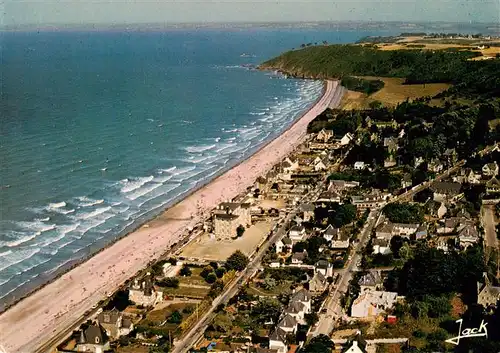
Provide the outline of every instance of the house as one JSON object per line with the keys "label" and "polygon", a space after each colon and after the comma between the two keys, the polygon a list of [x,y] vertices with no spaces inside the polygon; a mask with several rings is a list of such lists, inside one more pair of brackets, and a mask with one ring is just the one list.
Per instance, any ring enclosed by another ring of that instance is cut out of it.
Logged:
{"label": "house", "polygon": [[417,229],[415,234],[415,238],[416,240],[423,239],[427,238],[428,234],[427,227],[425,224],[421,224]]}
{"label": "house", "polygon": [[465,168],[460,171],[459,175],[453,177],[453,181],[456,182],[460,183],[479,184],[481,179],[481,175],[480,174],[476,174],[471,168]]}
{"label": "house", "polygon": [[319,171],[323,171],[327,169],[326,163],[322,160],[320,158],[320,160],[314,163],[314,171],[318,172]]}
{"label": "house", "polygon": [[303,252],[295,253],[292,254],[291,260],[291,264],[298,265],[299,265],[303,264],[307,256],[307,251],[304,250]]}
{"label": "house", "polygon": [[455,148],[447,148],[443,154],[443,158],[445,163],[446,168],[450,168],[451,167],[457,162],[458,156]]}
{"label": "house", "polygon": [[286,338],[287,332],[278,327],[269,337],[269,348],[271,349],[275,349],[280,353],[287,353],[288,351],[287,340]]}
{"label": "house", "polygon": [[379,239],[385,239],[389,240],[392,238],[394,231],[394,225],[393,223],[389,221],[385,221],[377,226],[375,233],[376,238]]}
{"label": "house", "polygon": [[364,196],[351,196],[352,204],[356,206],[358,211],[364,211],[364,210],[378,207],[380,203],[385,201],[386,197],[386,194],[385,196],[381,193],[374,193]]}
{"label": "house", "polygon": [[334,135],[333,130],[328,130],[322,129],[321,131],[316,134],[316,139],[317,141],[325,143],[329,141]]}
{"label": "house", "polygon": [[430,188],[433,193],[433,199],[436,201],[441,201],[454,198],[460,193],[461,188],[461,184],[453,182],[435,182],[431,184]]}
{"label": "house", "polygon": [[495,162],[485,164],[482,168],[482,173],[484,176],[488,176],[493,177],[498,175],[499,169],[498,165],[495,160]]}
{"label": "house", "polygon": [[303,304],[304,308],[304,313],[310,313],[311,309],[312,297],[310,292],[303,288],[298,291],[292,294],[290,301],[290,303],[297,302]]}
{"label": "house", "polygon": [[416,233],[419,226],[419,224],[408,223],[394,223],[393,231],[393,235],[399,235],[403,237],[407,237],[407,238]]}
{"label": "house", "polygon": [[390,240],[388,239],[383,239],[377,238],[372,240],[373,252],[373,254],[383,254],[383,255],[391,253],[390,246]]}
{"label": "house", "polygon": [[281,320],[278,324],[277,327],[287,333],[294,333],[296,332],[298,323],[296,319],[292,316],[288,314],[286,314]]}
{"label": "house", "polygon": [[281,168],[285,174],[286,173],[289,174],[296,171],[300,169],[299,163],[297,159],[291,157],[287,157],[281,164]]}
{"label": "house", "polygon": [[348,234],[346,232],[338,231],[333,237],[330,244],[330,247],[334,249],[346,249],[349,247],[350,243],[350,238]]}
{"label": "house", "polygon": [[75,347],[75,351],[79,352],[83,352],[102,353],[110,349],[110,343],[105,331],[100,325],[96,324],[92,324],[84,329],[80,330],[79,338],[77,343]]}
{"label": "house", "polygon": [[245,203],[223,202],[217,206],[213,213],[214,217],[214,232],[217,239],[231,239],[237,236],[237,228],[241,225],[246,227],[251,225],[250,203]]}
{"label": "house", "polygon": [[318,294],[323,292],[326,288],[328,284],[327,278],[320,272],[316,271],[315,270],[315,274],[309,282],[309,292]]}
{"label": "house", "polygon": [[466,248],[479,242],[479,234],[475,226],[471,225],[467,225],[461,229],[458,234],[458,241],[461,247]]}
{"label": "house", "polygon": [[405,173],[402,178],[401,180],[402,188],[408,188],[412,186],[413,184],[411,174],[407,173]]}
{"label": "house", "polygon": [[384,138],[383,143],[384,146],[387,150],[389,154],[394,154],[398,149],[398,142],[397,138],[393,137],[387,137],[389,138]]}
{"label": "house", "polygon": [[354,188],[359,186],[359,182],[355,181],[335,180],[331,180],[329,184],[328,191],[332,191],[334,190],[339,191],[343,191],[347,189]]}
{"label": "house", "polygon": [[337,236],[339,232],[339,230],[338,228],[334,228],[330,223],[323,233],[323,238],[329,243],[331,242],[333,238]]}
{"label": "house", "polygon": [[303,214],[303,221],[308,222],[312,219],[314,218],[315,205],[308,203],[303,203],[305,204],[301,204],[299,209]]}
{"label": "house", "polygon": [[444,220],[441,220],[436,228],[436,232],[440,234],[448,234],[454,232],[458,232],[464,227],[467,225],[473,225],[473,222],[465,218],[461,217],[455,217],[451,218],[448,218]]}
{"label": "house", "polygon": [[326,191],[321,193],[316,201],[318,203],[341,203],[341,198],[339,194],[335,191],[333,190],[331,191]]}
{"label": "house", "polygon": [[301,241],[305,238],[306,232],[306,230],[304,226],[300,226],[296,225],[297,226],[293,226],[289,231],[289,236],[292,241],[292,242],[296,242]]}
{"label": "house", "polygon": [[492,307],[496,307],[500,298],[500,287],[492,286],[488,279],[487,274],[484,274],[484,284],[477,283],[478,292],[478,296],[477,303],[481,305],[485,308]]}
{"label": "house", "polygon": [[488,195],[500,193],[500,182],[495,176],[486,182],[486,192]]}
{"label": "house", "polygon": [[442,162],[437,158],[433,158],[428,164],[428,170],[431,172],[438,173],[444,170],[444,166]]}
{"label": "house", "polygon": [[163,301],[163,292],[155,290],[150,272],[149,271],[140,284],[137,279],[134,280],[134,284],[129,288],[129,300],[137,305],[149,306],[153,306],[157,303]]}
{"label": "house", "polygon": [[292,247],[293,244],[291,239],[287,236],[284,237],[276,242],[275,246],[276,250],[276,253],[288,253],[291,251]]}
{"label": "house", "polygon": [[301,303],[296,301],[294,302],[290,302],[288,306],[284,311],[285,315],[288,315],[294,318],[294,319],[298,322],[296,323],[303,322],[304,318],[305,310],[305,305]]}
{"label": "house", "polygon": [[351,316],[354,317],[364,318],[377,316],[381,314],[386,310],[392,308],[396,302],[398,295],[396,292],[377,291],[365,291],[358,296],[353,302],[351,310]]}
{"label": "house", "polygon": [[368,290],[375,291],[382,289],[383,289],[383,282],[379,271],[375,270],[370,270],[367,274],[363,275],[360,279],[359,283],[360,287],[360,291],[361,293]]}
{"label": "house", "polygon": [[354,163],[354,169],[357,170],[363,170],[367,167],[365,163],[366,162],[360,161],[358,161]]}
{"label": "house", "polygon": [[267,179],[262,176],[259,176],[256,180],[255,185],[255,189],[259,189],[260,191],[264,190],[267,184]]}
{"label": "house", "polygon": [[348,145],[354,138],[354,137],[351,133],[347,132],[339,141],[340,145],[343,146]]}
{"label": "house", "polygon": [[439,207],[436,212],[436,214],[439,219],[443,218],[446,213],[447,213],[447,209],[444,202],[443,202],[441,203],[440,203]]}
{"label": "house", "polygon": [[425,161],[423,157],[415,157],[414,160],[414,168],[417,168]]}
{"label": "house", "polygon": [[315,272],[319,272],[320,273],[325,277],[332,277],[333,275],[333,264],[326,260],[319,260],[315,265]]}
{"label": "house", "polygon": [[358,333],[354,339],[348,341],[346,345],[346,349],[341,352],[343,353],[367,353],[366,346],[367,348],[367,343]]}
{"label": "house", "polygon": [[123,316],[123,314],[115,308],[110,311],[104,311],[100,313],[97,317],[97,323],[104,328],[108,337],[112,339],[117,339],[121,336],[128,335],[135,328],[131,320]]}

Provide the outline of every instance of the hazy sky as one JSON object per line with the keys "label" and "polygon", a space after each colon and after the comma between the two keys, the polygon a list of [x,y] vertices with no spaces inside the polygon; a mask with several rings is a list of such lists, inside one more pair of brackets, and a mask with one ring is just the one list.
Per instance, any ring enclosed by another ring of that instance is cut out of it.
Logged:
{"label": "hazy sky", "polygon": [[169,23],[188,22],[299,21],[322,21],[326,20],[339,21],[347,20],[400,21],[500,22],[500,0],[326,0],[322,1],[312,0],[160,0],[153,1],[149,0],[0,0],[0,10],[3,5],[3,16],[0,16],[0,24],[9,25],[63,23],[71,24],[104,23],[127,23],[162,22]]}

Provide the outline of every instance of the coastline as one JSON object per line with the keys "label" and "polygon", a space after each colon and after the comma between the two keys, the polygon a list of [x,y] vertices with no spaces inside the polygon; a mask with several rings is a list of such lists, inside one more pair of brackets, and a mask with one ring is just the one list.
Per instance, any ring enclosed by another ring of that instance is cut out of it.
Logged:
{"label": "coastline", "polygon": [[0,315],[0,343],[9,351],[34,351],[43,341],[68,327],[108,293],[113,292],[129,279],[142,270],[153,260],[162,256],[173,246],[186,239],[185,234],[187,229],[200,222],[221,201],[235,197],[253,184],[256,177],[263,174],[295,148],[305,136],[307,124],[327,107],[337,91],[338,82],[327,81],[323,94],[302,116],[297,118],[288,128],[275,138],[265,142],[256,149],[250,157],[223,171],[213,179],[201,184],[172,202],[167,209],[151,220],[115,240],[106,247],[75,264],[44,286],[36,290]]}
{"label": "coastline", "polygon": [[[77,257],[69,260],[64,264],[48,273],[41,273],[38,278],[23,285],[11,293],[0,300],[0,316],[21,301],[40,290],[66,273],[78,266],[84,263],[99,253],[107,249],[120,240],[160,217],[169,209],[174,207],[185,199],[214,181],[218,178],[247,160],[264,148],[296,124],[307,112],[313,108],[324,95],[326,90],[326,80],[323,87],[322,95],[315,100],[309,109],[290,122],[286,128],[280,134],[267,139],[255,148],[247,158],[243,159],[232,165],[225,167],[219,171],[210,179],[199,182],[197,185],[174,198],[169,202],[165,204],[163,208],[153,213],[151,213],[139,222],[133,224],[117,235],[104,246],[98,244],[94,244],[89,248],[83,250],[80,257],[77,251]],[[188,238],[189,234],[180,237],[178,242],[171,245],[171,247],[184,244],[180,244],[183,240]],[[158,260],[153,259],[148,264],[148,266]],[[171,248],[165,251],[171,251]]]}

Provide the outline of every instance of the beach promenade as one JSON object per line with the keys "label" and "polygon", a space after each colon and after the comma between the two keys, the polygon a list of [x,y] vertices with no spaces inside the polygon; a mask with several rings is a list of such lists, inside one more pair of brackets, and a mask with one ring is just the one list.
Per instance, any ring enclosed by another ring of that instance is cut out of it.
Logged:
{"label": "beach promenade", "polygon": [[257,177],[263,174],[300,144],[304,140],[308,123],[329,106],[332,99],[340,99],[337,90],[341,88],[336,81],[327,81],[323,95],[309,111],[285,132],[249,158],[177,204],[149,223],[128,235],[18,303],[0,315],[0,345],[9,353],[17,352],[32,353],[52,337],[59,334],[72,325],[88,310],[106,296],[107,293],[111,293],[150,262],[165,253],[173,244],[177,243],[188,227],[192,227],[204,217],[220,202],[232,198],[245,191],[248,186],[252,185]]}

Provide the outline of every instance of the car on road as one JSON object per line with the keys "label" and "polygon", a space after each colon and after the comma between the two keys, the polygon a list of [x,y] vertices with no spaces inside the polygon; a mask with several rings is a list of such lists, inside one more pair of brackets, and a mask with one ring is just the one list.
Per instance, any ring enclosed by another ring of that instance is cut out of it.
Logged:
{"label": "car on road", "polygon": [[326,313],[327,312],[327,308],[323,308],[321,311],[321,313]]}

